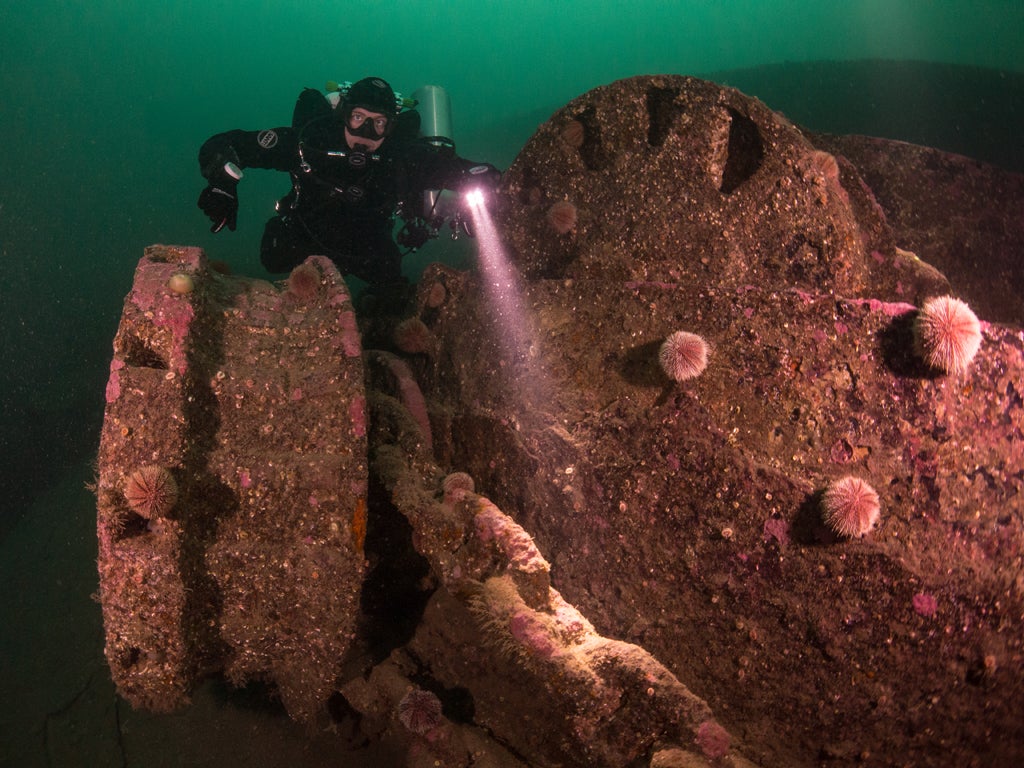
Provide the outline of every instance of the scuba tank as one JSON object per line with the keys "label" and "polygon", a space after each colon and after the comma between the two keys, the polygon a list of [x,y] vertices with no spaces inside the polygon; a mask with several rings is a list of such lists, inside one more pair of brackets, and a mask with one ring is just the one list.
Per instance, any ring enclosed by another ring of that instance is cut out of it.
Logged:
{"label": "scuba tank", "polygon": [[447,146],[454,150],[455,145],[452,137],[451,104],[449,95],[443,87],[431,85],[426,85],[414,92],[413,97],[421,116],[420,135],[422,139],[438,146]]}
{"label": "scuba tank", "polygon": [[[457,239],[461,231],[472,235],[467,221],[464,217],[456,194],[450,190],[440,189],[428,189],[423,192],[419,200],[406,200],[401,215],[405,223],[397,238],[399,244],[414,252],[429,239],[437,238],[444,223],[449,221],[452,239]],[[413,92],[413,99],[419,118],[418,140],[444,151],[454,153],[455,143],[452,137],[451,102],[447,92],[442,86],[426,85]]]}
{"label": "scuba tank", "polygon": [[[447,92],[442,86],[426,85],[414,92],[413,97],[420,115],[420,139],[428,143],[455,151],[451,115],[451,101]],[[453,194],[446,190],[426,190],[423,194],[418,215],[436,232],[443,220],[455,213],[457,207],[452,199]]]}

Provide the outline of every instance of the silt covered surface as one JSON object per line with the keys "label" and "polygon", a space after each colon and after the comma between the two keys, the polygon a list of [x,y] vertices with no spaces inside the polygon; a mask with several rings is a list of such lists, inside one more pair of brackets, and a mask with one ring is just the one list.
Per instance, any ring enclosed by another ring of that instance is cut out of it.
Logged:
{"label": "silt covered surface", "polygon": [[[914,301],[917,295],[944,289],[944,278],[899,250],[874,197],[849,162],[814,147],[796,127],[755,99],[709,82],[678,76],[627,79],[589,92],[560,109],[533,136],[506,175],[511,200],[499,216],[504,237],[525,277],[739,285],[774,285]],[[576,211],[575,226],[560,236],[551,223],[552,205],[568,201]]]}
{"label": "silt covered surface", "polygon": [[1018,325],[1024,323],[1024,273],[1019,266],[1024,258],[1024,175],[1008,172],[974,159],[921,146],[863,136],[818,136],[813,137],[816,145],[848,158],[866,180],[903,248],[913,252],[942,271],[956,286],[959,297],[981,310],[987,320]]}
{"label": "silt covered surface", "polygon": [[[212,269],[199,249],[153,245],[140,261],[115,340],[98,463],[98,515],[100,598],[103,605],[107,660],[119,692],[136,707],[165,712],[185,705],[196,682],[219,670],[236,684],[258,681],[275,684],[287,709],[297,720],[315,720],[333,690],[341,661],[353,638],[364,565],[362,548],[366,525],[365,403],[361,349],[347,289],[330,261],[313,258],[304,267],[308,279],[282,290],[268,283],[223,275]],[[173,507],[141,515],[125,495],[134,472],[145,466],[159,467],[173,478],[179,491]],[[183,293],[171,288],[185,276]]]}
{"label": "silt covered surface", "polygon": [[[439,455],[475,477],[479,486],[533,535],[552,563],[552,583],[604,634],[639,644],[662,662],[748,744],[745,754],[763,764],[985,765],[1024,754],[1019,712],[1024,612],[1021,422],[1022,334],[1018,328],[983,322],[982,349],[966,374],[953,377],[928,369],[915,354],[911,328],[919,305],[930,295],[955,292],[941,273],[906,250],[853,163],[819,151],[781,117],[734,91],[685,78],[655,77],[615,83],[574,100],[537,131],[506,176],[512,200],[498,218],[513,260],[527,277],[523,303],[531,344],[510,353],[506,320],[483,280],[439,269],[423,278],[444,283],[451,296],[441,308],[424,314],[440,349],[423,373]],[[821,522],[820,495],[829,482],[851,474],[870,483],[881,497],[881,523],[863,539],[839,539]],[[677,329],[703,335],[711,349],[707,371],[691,382],[672,383],[656,364],[659,345]],[[545,214],[561,199],[577,210],[576,225],[559,235]]]}
{"label": "silt covered surface", "polygon": [[[434,265],[421,278],[414,317],[393,349],[362,351],[348,294],[328,261],[314,258],[282,287],[215,274],[197,250],[155,247],[142,259],[115,344],[98,485],[101,587],[109,662],[120,693],[136,707],[160,710],[182,704],[202,676],[223,673],[231,682],[268,681],[296,720],[351,719],[372,743],[397,745],[409,764],[577,765],[986,765],[1022,757],[1022,624],[1024,620],[1021,423],[1022,331],[982,319],[982,349],[965,373],[952,377],[926,367],[916,354],[911,326],[926,297],[957,292],[957,282],[911,253],[909,234],[929,225],[894,226],[887,200],[851,161],[744,94],[691,78],[664,76],[626,80],[582,95],[542,125],[508,172],[498,230],[522,279],[520,296],[493,294],[494,279]],[[882,519],[864,538],[841,539],[822,522],[821,493],[844,475],[862,478],[879,492]],[[180,501],[168,514],[135,520],[127,506],[124,479],[141,464],[165,467],[179,483]],[[660,344],[679,330],[699,334],[709,345],[708,369],[690,381],[672,382],[657,364]],[[180,271],[194,278],[194,291],[172,296],[167,280]],[[352,657],[353,632],[368,655]]]}

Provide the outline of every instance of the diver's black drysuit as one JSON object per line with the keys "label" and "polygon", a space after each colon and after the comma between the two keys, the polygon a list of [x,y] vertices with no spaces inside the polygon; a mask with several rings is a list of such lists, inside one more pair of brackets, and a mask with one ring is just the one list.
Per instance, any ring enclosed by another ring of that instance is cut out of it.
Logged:
{"label": "diver's black drysuit", "polygon": [[[238,179],[232,178],[225,164],[232,163],[240,169],[255,167],[289,172],[293,189],[276,204],[278,214],[267,222],[261,244],[261,261],[268,272],[277,273],[289,271],[312,253],[331,257],[343,274],[351,274],[377,286],[401,282],[401,253],[392,236],[399,201],[407,211],[417,211],[426,189],[456,189],[473,179],[494,185],[501,176],[496,168],[459,158],[451,148],[418,139],[419,114],[409,110],[397,116],[396,127],[374,154],[349,149],[344,137],[344,125],[319,90],[307,89],[298,97],[292,126],[260,131],[233,130],[215,135],[203,144],[198,155],[201,173],[220,194],[235,194]],[[237,196],[232,200],[237,211]],[[233,213],[229,227],[234,228]]]}

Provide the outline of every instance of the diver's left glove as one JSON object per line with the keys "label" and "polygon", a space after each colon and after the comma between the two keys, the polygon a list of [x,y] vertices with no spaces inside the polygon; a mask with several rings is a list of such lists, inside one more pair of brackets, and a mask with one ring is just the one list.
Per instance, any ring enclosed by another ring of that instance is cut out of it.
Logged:
{"label": "diver's left glove", "polygon": [[229,230],[235,231],[237,224],[238,200],[237,190],[238,182],[242,174],[231,162],[224,166],[224,174],[218,174],[218,178],[212,179],[206,188],[201,192],[197,205],[214,222],[210,232],[217,233],[227,226]]}

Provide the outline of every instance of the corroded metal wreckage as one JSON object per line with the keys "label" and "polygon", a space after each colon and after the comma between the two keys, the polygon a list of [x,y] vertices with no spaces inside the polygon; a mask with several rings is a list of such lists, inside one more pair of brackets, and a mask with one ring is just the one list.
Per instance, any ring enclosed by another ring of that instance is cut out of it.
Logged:
{"label": "corroded metal wreckage", "polygon": [[[253,678],[273,681],[290,713],[301,720],[313,717],[333,691],[339,665],[353,637],[364,565],[367,483],[365,401],[360,341],[347,289],[331,262],[316,258],[305,263],[314,278],[304,291],[281,290],[264,281],[225,277],[211,269],[200,249],[153,246],[140,261],[115,339],[99,458],[98,519],[100,586],[106,635],[106,656],[119,691],[132,705],[163,712],[185,704],[193,684],[216,669],[238,684]],[[158,510],[139,510],[125,494],[134,472],[157,466],[179,487],[175,503]]]}
{"label": "corroded metal wreckage", "polygon": [[[424,426],[410,407],[408,367],[394,365],[391,353],[368,351],[370,366],[399,373],[391,392],[364,390],[363,356],[346,286],[329,260],[313,257],[297,269],[315,271],[314,287],[296,291],[293,279],[282,290],[263,281],[225,276],[211,269],[200,249],[152,246],[139,263],[114,345],[99,463],[98,504],[99,566],[108,662],[119,693],[135,707],[164,713],[189,704],[189,691],[205,677],[219,673],[238,686],[257,679],[274,685],[291,717],[313,725],[328,717],[328,701],[337,691],[367,719],[363,727],[379,735],[389,721],[402,724],[402,739],[426,745],[449,765],[465,765],[486,755],[498,765],[594,764],[623,765],[649,754],[726,756],[737,766],[748,765],[708,707],[648,653],[634,645],[605,638],[550,586],[549,566],[526,532],[457,474],[447,478],[434,463]],[[438,585],[417,635],[445,633],[450,658],[434,657],[441,686],[470,690],[477,715],[468,724],[437,714],[400,717],[411,690],[437,697],[409,680],[417,639],[372,670],[344,671],[360,617],[359,600],[364,572],[369,474],[388,487],[391,501],[407,518]],[[173,503],[143,512],[129,488],[142,468],[154,468],[178,489]],[[542,687],[544,702],[534,702],[531,728],[522,729],[518,709]],[[188,291],[177,292],[182,276],[188,276]]]}
{"label": "corroded metal wreckage", "polygon": [[[329,261],[312,256],[282,286],[214,272],[198,249],[153,246],[140,262],[115,342],[100,455],[98,532],[107,658],[120,693],[135,706],[164,711],[187,704],[190,690],[207,676],[270,682],[294,719],[319,725],[339,698],[359,714],[362,733],[404,746],[410,765],[654,766],[980,765],[1024,757],[1024,732],[1015,703],[1024,693],[1024,426],[1024,332],[973,317],[955,374],[923,363],[917,324],[929,298],[956,293],[957,275],[917,259],[854,164],[758,101],[692,77],[657,76],[621,81],[579,96],[540,127],[508,172],[496,226],[522,279],[517,330],[480,275],[435,265],[426,270],[392,348],[364,350],[347,288]],[[412,624],[382,647],[372,648],[371,595],[389,564],[398,582],[414,573]],[[949,188],[962,213],[983,210],[986,171],[976,168],[969,198]],[[917,241],[938,249],[942,230],[914,217]],[[861,488],[846,513],[837,507],[835,488]],[[1005,317],[1020,311],[1008,298],[999,300]],[[1024,189],[1015,177],[1000,189]]]}

